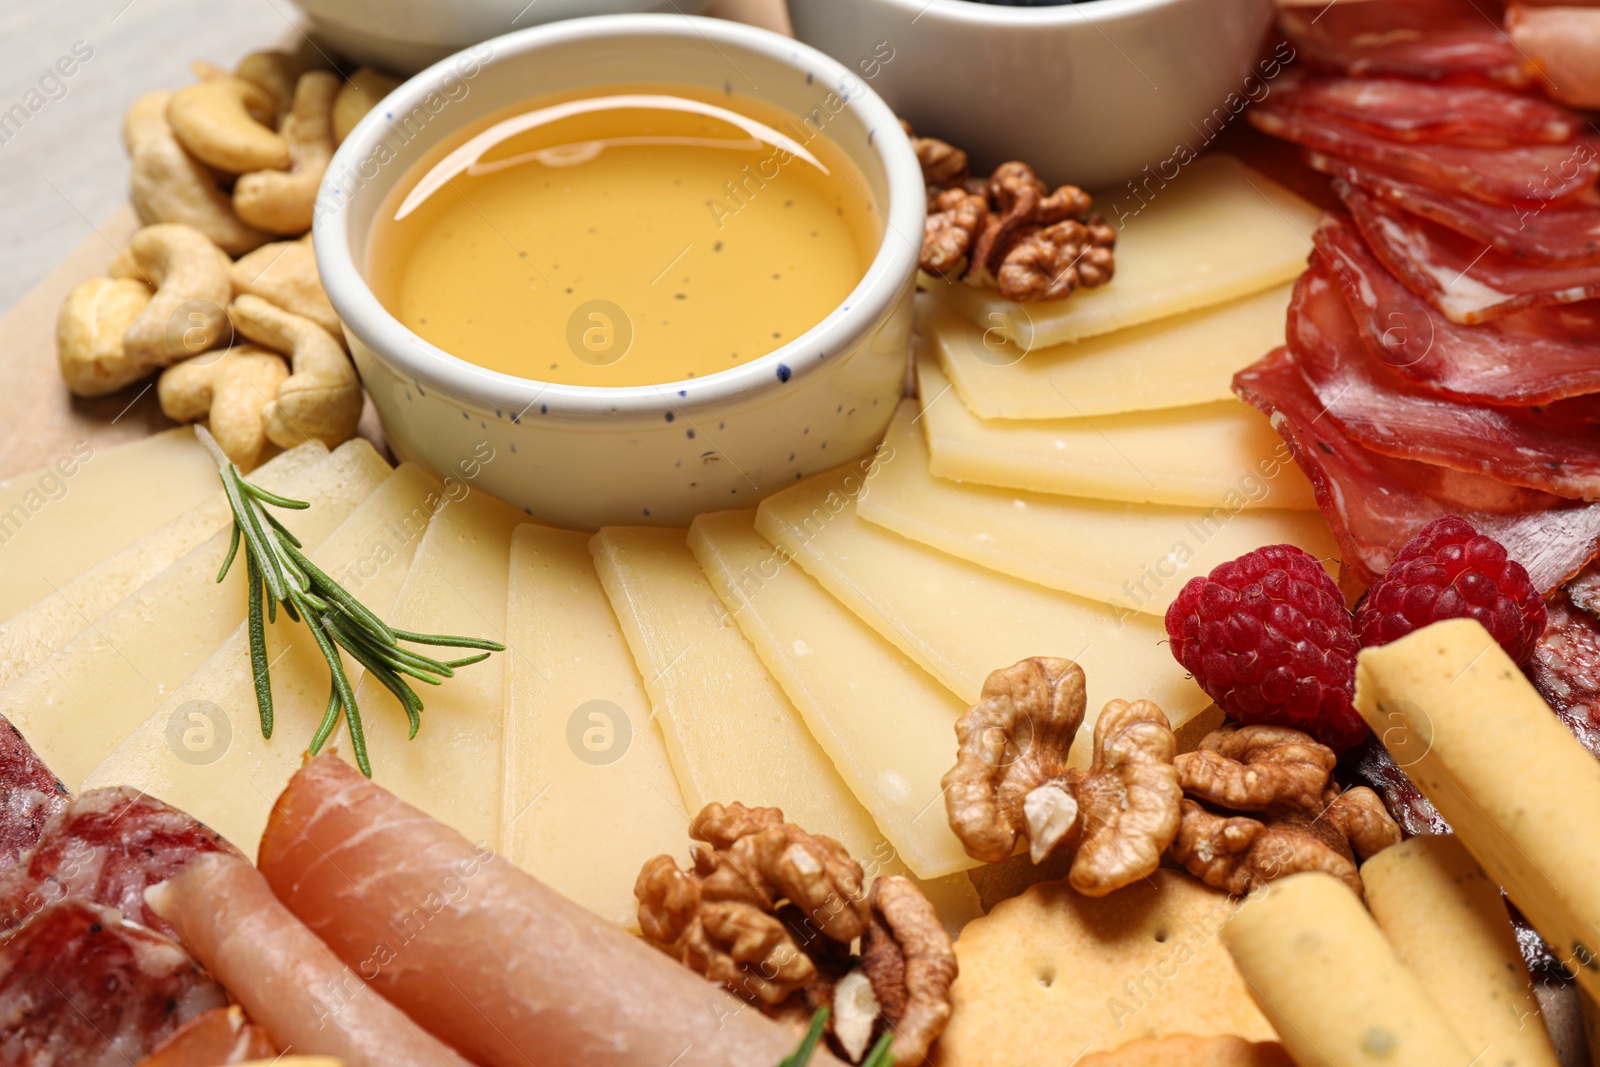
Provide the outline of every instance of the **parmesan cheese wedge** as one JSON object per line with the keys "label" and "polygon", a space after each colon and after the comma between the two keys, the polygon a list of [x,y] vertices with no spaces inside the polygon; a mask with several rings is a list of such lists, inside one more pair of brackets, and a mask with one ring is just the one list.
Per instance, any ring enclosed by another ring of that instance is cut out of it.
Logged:
{"label": "parmesan cheese wedge", "polygon": [[689,544],[724,604],[855,795],[917,877],[936,878],[979,866],[949,829],[940,778],[956,763],[955,720],[967,709],[956,696],[850,612],[754,530],[754,510],[703,515],[690,526]]}
{"label": "parmesan cheese wedge", "polygon": [[1321,210],[1230,156],[1216,153],[1187,164],[1173,181],[1149,180],[1132,196],[1120,189],[1096,195],[1097,208],[1110,210],[1118,230],[1115,279],[1100,288],[1079,290],[1063,301],[1021,304],[1001,299],[994,290],[923,276],[922,286],[981,328],[999,330],[1028,350],[1110,333],[1198,308],[1214,306],[1291,281],[1304,270]]}
{"label": "parmesan cheese wedge", "polygon": [[[88,625],[206,540],[229,528],[232,515],[219,484],[214,495],[86,571],[0,625],[0,687],[8,684],[50,655]],[[332,455],[320,442],[308,442],[267,462],[250,474],[250,481],[272,492],[293,496],[301,479],[316,464],[330,464],[337,471],[368,469],[375,483],[390,470],[365,439],[357,438],[340,446]]]}
{"label": "parmesan cheese wedge", "polygon": [[97,449],[87,441],[80,441],[51,466],[0,481],[0,620],[6,620],[102,560],[118,552],[212,495],[220,487],[215,464],[197,441],[191,428],[184,427],[160,433],[113,449]]}
{"label": "parmesan cheese wedge", "polygon": [[1286,313],[1292,286],[1283,284],[1225,303],[1073,343],[1026,350],[994,329],[983,329],[922,294],[918,298],[919,327],[932,339],[940,364],[966,406],[981,419],[1044,419],[1085,417],[1188,406],[1232,399],[1232,375],[1267,351],[1284,344]]}
{"label": "parmesan cheese wedge", "polygon": [[[75,792],[87,774],[172,694],[182,681],[200,667],[246,617],[246,587],[242,574],[222,583],[215,581],[228,546],[229,534],[221,530],[139,588],[0,693],[0,710],[26,737],[52,770]],[[389,475],[387,465],[367,446],[357,446],[348,465],[317,464],[286,490],[312,507],[294,513],[293,527],[308,549],[313,549],[349,516]]]}
{"label": "parmesan cheese wedge", "polygon": [[662,732],[589,553],[589,534],[525,525],[516,529],[512,545],[507,631],[507,681],[504,723],[503,856],[556,890],[614,923],[636,931],[638,904],[632,890],[643,862],[657,854],[683,854],[687,838],[686,808],[671,766]]}
{"label": "parmesan cheese wedge", "polygon": [[1363,650],[1358,657],[1356,708],[1417,786],[1428,796],[1487,874],[1501,886],[1592,998],[1600,992],[1600,764],[1565,728],[1499,644],[1473,619],[1453,619],[1429,625],[1392,643]]}
{"label": "parmesan cheese wedge", "polygon": [[[125,784],[148,792],[195,816],[253,857],[273,802],[302,763],[306,748],[323,716],[330,689],[329,669],[308,628],[281,615],[266,628],[274,701],[273,738],[262,737],[245,627],[241,623],[211,656],[85,778],[84,788]],[[314,563],[340,580],[363,603],[382,618],[391,613],[428,522],[447,500],[441,483],[419,468],[404,463],[310,554]],[[395,722],[366,708],[368,735],[407,729],[403,716]],[[353,685],[360,683],[361,667],[345,656],[346,669]]]}
{"label": "parmesan cheese wedge", "polygon": [[1163,622],[1142,612],[1119,616],[1106,606],[1005,575],[905,539],[860,519],[852,499],[874,478],[870,464],[847,466],[808,480],[765,500],[758,510],[757,527],[852,612],[969,704],[977,702],[987,674],[1031,656],[1062,656],[1080,663],[1086,674],[1089,709],[1070,756],[1075,765],[1086,766],[1091,756],[1093,723],[1103,705],[1112,698],[1153,700],[1177,726],[1200,712],[1210,703],[1168,652]]}
{"label": "parmesan cheese wedge", "polygon": [[[357,699],[369,727],[365,733],[374,781],[409,803],[453,827],[475,844],[501,849],[501,785],[504,672],[504,655],[498,654],[463,668],[439,686],[414,685],[426,707],[416,737],[407,739],[403,706],[383,685],[367,675],[357,688]],[[512,531],[529,516],[485,492],[453,484],[454,496],[438,508],[419,542],[394,608],[384,618],[393,626],[411,631],[483,637],[504,643]],[[426,654],[448,659],[471,655],[472,651],[416,646]],[[348,747],[347,723],[342,723],[330,743]]]}
{"label": "parmesan cheese wedge", "polygon": [[1339,553],[1318,511],[1216,508],[1210,510],[1056,496],[949,481],[930,474],[927,444],[916,424],[916,402],[902,401],[879,453],[875,477],[866,483],[856,503],[859,517],[911,539],[1004,573],[1104,603],[1120,616],[1136,610],[1162,615],[1187,580],[1265,544],[1290,543],[1331,562]]}
{"label": "parmesan cheese wedge", "polygon": [[1455,835],[1417,836],[1380,852],[1362,865],[1361,875],[1370,912],[1399,957],[1418,978],[1450,1024],[1479,1056],[1478,1063],[1530,1067],[1559,1067],[1501,892]]}
{"label": "parmesan cheese wedge", "polygon": [[1294,463],[1288,449],[1263,415],[1238,400],[1152,412],[1055,420],[979,420],[958,398],[935,360],[923,354],[916,369],[933,475],[959,481],[1097,499],[1235,510],[1257,507],[1311,509],[1316,506],[1310,483]]}
{"label": "parmesan cheese wedge", "polygon": [[1321,873],[1302,873],[1279,880],[1248,899],[1223,928],[1222,937],[1256,1000],[1296,1064],[1335,1067],[1374,1067],[1403,1064],[1407,1067],[1457,1067],[1503,1060],[1478,1060],[1447,1021],[1416,975],[1405,967],[1354,893],[1334,877]]}

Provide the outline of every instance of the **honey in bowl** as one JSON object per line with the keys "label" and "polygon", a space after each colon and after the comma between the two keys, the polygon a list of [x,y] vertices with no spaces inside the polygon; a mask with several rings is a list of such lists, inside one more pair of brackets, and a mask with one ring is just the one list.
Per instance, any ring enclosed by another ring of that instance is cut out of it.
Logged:
{"label": "honey in bowl", "polygon": [[415,333],[457,358],[522,378],[582,386],[651,385],[701,377],[751,361],[792,341],[837,308],[862,277],[880,242],[881,229],[866,179],[845,153],[824,134],[774,106],[740,95],[679,85],[601,86],[525,101],[468,127],[420,160],[382,203],[369,244],[367,277],[389,311]]}

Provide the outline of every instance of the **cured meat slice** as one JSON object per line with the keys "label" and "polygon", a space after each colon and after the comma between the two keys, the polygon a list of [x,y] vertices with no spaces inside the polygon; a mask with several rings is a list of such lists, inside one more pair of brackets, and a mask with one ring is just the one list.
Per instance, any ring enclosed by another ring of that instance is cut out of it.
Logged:
{"label": "cured meat slice", "polygon": [[1524,670],[1532,683],[1566,726],[1589,751],[1600,758],[1600,622],[1591,613],[1576,606],[1568,595],[1564,593],[1547,599],[1548,618],[1545,630]]}
{"label": "cured meat slice", "polygon": [[1364,343],[1324,261],[1314,258],[1311,268],[1297,281],[1288,316],[1288,341],[1300,369],[1327,412],[1356,441],[1377,452],[1482,474],[1500,481],[1579,499],[1600,499],[1600,397],[1585,397],[1540,407],[1501,407],[1457,400],[1433,394],[1384,369]]}
{"label": "cured meat slice", "polygon": [[117,787],[90,790],[75,798],[46,824],[35,848],[0,877],[0,930],[14,928],[46,904],[67,896],[118,909],[127,917],[168,936],[172,930],[144,903],[144,889],[173,875],[192,856],[206,851],[240,855],[229,842],[185,813],[133,788]]}
{"label": "cured meat slice", "polygon": [[274,1043],[298,1054],[320,1054],[340,1058],[346,1067],[470,1067],[465,1060],[423,1030],[343,963],[275,899],[265,880],[247,860],[233,854],[214,852],[194,856],[176,876],[149,889],[151,907],[175,929],[184,945],[219,978]]}
{"label": "cured meat slice", "polygon": [[[792,1050],[794,1035],[709,982],[396,797],[331,755],[322,755],[297,772],[275,805],[257,855],[261,870],[285,904],[350,965],[362,971],[388,1000],[485,1067],[527,1067],[525,1050],[538,1049],[542,1063],[604,1067],[659,1067],[679,1056],[702,1067],[776,1063]],[[813,1067],[838,1067],[837,1061],[819,1050]]]}
{"label": "cured meat slice", "polygon": [[1402,285],[1374,258],[1359,235],[1349,227],[1330,218],[1315,234],[1316,247],[1336,280],[1371,352],[1392,372],[1431,391],[1458,398],[1510,405],[1527,405],[1600,392],[1600,301],[1534,308],[1477,326],[1459,326],[1431,309],[1428,304]]}
{"label": "cured meat slice", "polygon": [[1591,109],[1600,108],[1600,66],[1594,59],[1600,51],[1600,10],[1584,9],[1581,1],[1574,3],[1558,3],[1553,7],[1541,9],[1522,4],[1512,4],[1505,20],[1509,37],[1516,48],[1537,70],[1544,88],[1554,98],[1578,108]]}
{"label": "cured meat slice", "polygon": [[1310,78],[1276,85],[1271,96],[1280,104],[1328,116],[1393,141],[1452,144],[1473,147],[1500,147],[1523,144],[1565,144],[1587,128],[1580,115],[1537,97],[1486,87],[1466,85],[1441,85],[1386,78]]}
{"label": "cured meat slice", "polygon": [[1346,3],[1279,9],[1279,26],[1300,54],[1315,64],[1359,75],[1395,74],[1424,79],[1477,78],[1517,87],[1528,82],[1520,57],[1501,28],[1502,9],[1498,3],[1469,0],[1388,0],[1380,3]]}
{"label": "cured meat slice", "polygon": [[1453,321],[1467,326],[1496,319],[1524,309],[1587,300],[1600,295],[1600,265],[1556,267],[1520,263],[1472,239],[1377,200],[1348,183],[1336,180],[1335,186],[1372,251],[1398,279]]}
{"label": "cured meat slice", "polygon": [[181,947],[166,937],[123,922],[117,911],[84,901],[70,899],[50,904],[0,944],[0,1064],[68,1067],[129,1067],[187,1020],[226,1004],[226,994]]}
{"label": "cured meat slice", "polygon": [[1600,153],[1591,139],[1580,139],[1564,145],[1531,145],[1491,149],[1442,144],[1410,144],[1393,141],[1311,111],[1282,104],[1269,97],[1245,110],[1255,127],[1316,151],[1356,161],[1380,165],[1398,175],[1441,192],[1462,195],[1493,204],[1508,204],[1523,201],[1556,203],[1581,194],[1600,178]]}
{"label": "cured meat slice", "polygon": [[1342,759],[1383,799],[1386,808],[1407,836],[1452,833],[1451,827],[1430,801],[1395,762],[1378,737],[1374,734]]}
{"label": "cured meat slice", "polygon": [[1505,206],[1488,204],[1440,193],[1427,187],[1393,175],[1374,165],[1364,165],[1313,151],[1307,157],[1313,168],[1346,181],[1371,195],[1494,248],[1499,253],[1524,262],[1551,265],[1580,265],[1600,262],[1600,206],[1594,202],[1593,191],[1558,205],[1527,203]]}
{"label": "cured meat slice", "polygon": [[66,805],[70,795],[64,784],[51,773],[13,724],[0,715],[0,872],[10,867],[35,844],[48,819]]}
{"label": "cured meat slice", "polygon": [[278,1052],[262,1030],[250,1023],[238,1005],[202,1012],[178,1028],[138,1063],[137,1067],[220,1067],[274,1058]]}
{"label": "cured meat slice", "polygon": [[1480,530],[1502,542],[1511,557],[1522,563],[1540,594],[1548,593],[1581,569],[1600,549],[1600,504],[1577,502],[1448,468],[1380,455],[1352,441],[1324,410],[1287,347],[1278,349],[1235,376],[1234,387],[1240,398],[1268,415],[1312,484],[1323,515],[1341,549],[1343,565],[1360,581],[1369,585],[1386,571],[1395,553],[1428,522],[1448,514],[1461,514]]}

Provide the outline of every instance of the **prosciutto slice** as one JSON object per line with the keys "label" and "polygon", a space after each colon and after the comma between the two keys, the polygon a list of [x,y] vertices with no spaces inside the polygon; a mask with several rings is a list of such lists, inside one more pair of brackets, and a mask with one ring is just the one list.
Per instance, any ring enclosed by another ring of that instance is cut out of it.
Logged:
{"label": "prosciutto slice", "polygon": [[1401,282],[1454,322],[1467,325],[1490,321],[1524,309],[1581,301],[1600,296],[1600,265],[1560,267],[1539,266],[1518,262],[1460,234],[1379,201],[1344,181],[1334,183],[1371,250]]}
{"label": "prosciutto slice", "polygon": [[1288,316],[1288,343],[1304,376],[1330,416],[1357,442],[1381,453],[1479,473],[1504,483],[1545,490],[1561,497],[1600,499],[1600,398],[1580,398],[1540,408],[1509,408],[1455,400],[1428,392],[1383,368],[1362,340],[1324,261],[1314,258],[1312,267],[1297,281]]}
{"label": "prosciutto slice", "polygon": [[1492,148],[1528,144],[1565,144],[1587,128],[1581,116],[1567,109],[1532,96],[1472,85],[1441,85],[1386,78],[1310,78],[1277,85],[1270,96],[1281,105],[1321,114],[1389,140]]}
{"label": "prosciutto slice", "polygon": [[67,804],[70,795],[64,784],[49,771],[17,729],[4,716],[0,716],[0,871],[9,868],[36,843],[48,819]]}
{"label": "prosciutto slice", "polygon": [[1600,203],[1595,203],[1594,190],[1561,205],[1530,203],[1501,206],[1450,196],[1395,176],[1379,168],[1312,151],[1307,158],[1313,168],[1350,183],[1366,193],[1491,247],[1500,254],[1529,263],[1562,266],[1600,263]]}
{"label": "prosciutto slice", "polygon": [[1245,110],[1251,122],[1264,132],[1337,157],[1382,166],[1397,175],[1440,192],[1502,205],[1525,201],[1557,203],[1580,194],[1600,179],[1600,150],[1587,138],[1560,145],[1540,144],[1501,148],[1479,148],[1445,144],[1411,144],[1387,139],[1363,129],[1269,97]]}
{"label": "prosciutto slice", "polygon": [[19,925],[44,905],[64,897],[74,897],[120,910],[124,916],[170,937],[172,929],[144,903],[144,889],[173,875],[191,856],[205,852],[240,853],[222,837],[188,815],[139,790],[119,787],[90,790],[80,795],[49,820],[33,850],[0,877],[0,931]]}
{"label": "prosciutto slice", "polygon": [[1234,389],[1241,399],[1267,414],[1313,485],[1320,509],[1342,551],[1344,565],[1361,581],[1369,585],[1386,571],[1395,553],[1428,522],[1448,514],[1462,514],[1480,530],[1502,542],[1511,557],[1522,563],[1540,594],[1549,592],[1581,569],[1600,549],[1600,504],[1577,502],[1440,466],[1380,455],[1352,441],[1325,411],[1288,348],[1279,348],[1234,377]]}
{"label": "prosciutto slice", "polygon": [[1425,79],[1474,78],[1518,87],[1529,82],[1520,56],[1501,28],[1502,9],[1490,0],[1387,0],[1377,3],[1342,3],[1279,10],[1279,27],[1303,56],[1315,64],[1359,75],[1395,74]]}
{"label": "prosciutto slice", "polygon": [[218,1067],[272,1059],[278,1052],[261,1029],[248,1022],[241,1008],[235,1004],[226,1008],[214,1009],[196,1016],[175,1031],[140,1062],[136,1067]]}
{"label": "prosciutto slice", "polygon": [[226,1004],[226,994],[179,946],[166,937],[123,922],[118,912],[82,900],[65,900],[50,904],[0,944],[0,1064],[48,1067],[129,1067],[190,1018]]}

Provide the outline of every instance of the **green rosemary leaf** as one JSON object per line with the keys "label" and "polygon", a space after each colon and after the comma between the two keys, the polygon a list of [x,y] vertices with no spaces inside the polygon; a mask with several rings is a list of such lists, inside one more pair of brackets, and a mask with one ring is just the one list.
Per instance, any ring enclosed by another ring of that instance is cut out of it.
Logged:
{"label": "green rosemary leaf", "polygon": [[235,521],[232,526],[232,530],[229,548],[216,580],[219,584],[225,579],[234,561],[241,542],[241,532],[239,523]]}
{"label": "green rosemary leaf", "polygon": [[486,651],[477,655],[465,657],[456,660],[444,661],[444,665],[453,669],[457,669],[487,660],[492,653]]}
{"label": "green rosemary leaf", "polygon": [[396,672],[405,674],[432,685],[440,685],[443,677],[453,676],[453,671],[446,669],[441,677],[440,672],[432,669],[434,662],[416,656],[397,646],[381,645],[361,630],[351,630],[333,612],[324,617],[331,620],[337,632],[336,640],[354,655],[366,656],[362,664],[372,670],[371,663],[381,664]]}
{"label": "green rosemary leaf", "polygon": [[301,541],[279,520],[269,512],[263,511],[262,513],[269,524],[293,545],[297,548],[302,547]]}
{"label": "green rosemary leaf", "polygon": [[339,696],[337,685],[330,680],[330,693],[323,717],[310,743],[309,750],[312,754],[316,754],[331,735],[338,722],[342,706]]}
{"label": "green rosemary leaf", "polygon": [[813,1017],[806,1033],[795,1051],[779,1063],[776,1067],[807,1067],[822,1036],[830,1011],[825,1007],[817,1010]]}
{"label": "green rosemary leaf", "polygon": [[319,568],[296,546],[285,546],[285,550],[290,559],[305,572],[313,589],[327,601],[337,604],[358,621],[360,625],[383,639],[385,644],[394,644],[394,635],[389,626],[363,605],[334,579]]}
{"label": "green rosemary leaf", "polygon": [[324,629],[321,620],[303,611],[308,623],[308,628],[327,662],[335,689],[342,705],[346,721],[351,724],[352,748],[358,767],[366,777],[372,777],[364,743],[364,735],[359,734],[359,711],[342,661],[331,637]]}
{"label": "green rosemary leaf", "polygon": [[247,553],[246,566],[249,589],[248,612],[248,629],[251,666],[263,737],[271,739],[274,723],[274,712],[268,659],[266,651],[263,606],[264,585],[254,555]]}
{"label": "green rosemary leaf", "polygon": [[885,1033],[878,1040],[862,1061],[860,1067],[893,1067],[894,1059],[890,1051],[890,1047],[892,1043],[892,1034]]}
{"label": "green rosemary leaf", "polygon": [[428,635],[391,627],[391,630],[398,639],[440,647],[467,648],[480,649],[492,652],[498,652],[506,650],[504,644],[492,640],[448,635]]}
{"label": "green rosemary leaf", "polygon": [[295,510],[305,510],[311,507],[310,502],[280,496],[244,480],[242,484],[246,492],[253,497],[265,503],[281,508]]}

